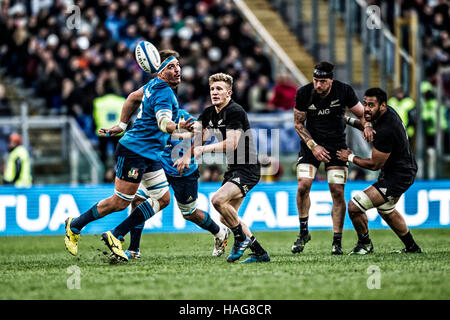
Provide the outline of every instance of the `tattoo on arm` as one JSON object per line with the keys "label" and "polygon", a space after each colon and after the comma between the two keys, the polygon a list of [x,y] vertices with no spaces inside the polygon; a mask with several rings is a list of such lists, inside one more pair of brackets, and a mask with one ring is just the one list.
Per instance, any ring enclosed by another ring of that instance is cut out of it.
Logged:
{"label": "tattoo on arm", "polygon": [[294,110],[294,125],[297,133],[302,139],[305,143],[312,139],[311,135],[304,125],[304,121],[306,120],[306,112],[302,112],[297,110]]}

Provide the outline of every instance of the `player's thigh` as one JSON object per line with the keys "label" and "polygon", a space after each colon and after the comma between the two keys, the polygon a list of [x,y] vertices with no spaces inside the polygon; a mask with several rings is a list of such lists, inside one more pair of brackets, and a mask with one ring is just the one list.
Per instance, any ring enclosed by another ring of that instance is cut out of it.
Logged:
{"label": "player's thigh", "polygon": [[127,201],[131,202],[134,198],[139,186],[139,183],[135,182],[126,181],[116,177],[115,180],[115,186],[114,195],[119,198]]}
{"label": "player's thigh", "polygon": [[194,173],[188,176],[178,177],[172,177],[168,175],[167,178],[174,192],[178,207],[183,215],[184,216],[193,214],[196,210],[197,206],[198,190],[198,182],[199,174],[197,170]]}
{"label": "player's thigh", "polygon": [[353,196],[349,203],[348,207],[349,215],[354,214],[360,212],[365,212],[370,209],[376,207],[383,205],[387,201],[373,185],[371,185],[364,190],[359,192]]}
{"label": "player's thigh", "polygon": [[343,197],[344,195],[345,184],[347,180],[348,175],[348,171],[347,167],[343,166],[330,166],[326,168],[327,175],[327,179],[329,186],[330,191],[333,197]]}
{"label": "player's thigh", "polygon": [[[137,193],[137,196],[143,199],[147,199],[151,198],[153,200],[159,200],[168,195],[169,189],[169,183],[162,167],[156,163],[152,163],[147,168],[144,174]],[[169,202],[170,200],[170,193],[169,195]]]}
{"label": "player's thigh", "polygon": [[212,201],[213,205],[217,206],[218,205],[222,205],[231,201],[232,200],[236,200],[242,198],[243,196],[241,189],[234,183],[232,182],[226,182],[214,195],[212,199]]}

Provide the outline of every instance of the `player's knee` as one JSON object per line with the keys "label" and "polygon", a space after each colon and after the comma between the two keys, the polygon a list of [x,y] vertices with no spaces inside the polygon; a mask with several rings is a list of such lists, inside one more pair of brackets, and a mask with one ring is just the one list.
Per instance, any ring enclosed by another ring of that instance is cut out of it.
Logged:
{"label": "player's knee", "polygon": [[389,201],[377,207],[377,210],[379,214],[383,217],[384,217],[392,213],[395,209],[395,202],[391,201]]}
{"label": "player's knee", "polygon": [[126,194],[115,189],[114,191],[114,195],[112,198],[112,206],[114,207],[114,211],[120,211],[126,209],[134,199],[135,198],[135,194]]}
{"label": "player's knee", "polygon": [[117,196],[114,202],[115,211],[121,211],[125,209],[130,205],[131,201],[126,200],[118,197]]}
{"label": "player's knee", "polygon": [[160,205],[160,211],[169,205],[171,200],[170,191],[168,191],[158,200]]}
{"label": "player's knee", "polygon": [[331,194],[333,201],[341,201],[345,202],[344,192],[338,191],[333,191],[335,192],[331,192]]}
{"label": "player's knee", "polygon": [[177,203],[181,213],[185,219],[190,220],[185,217],[190,216],[196,211],[197,205],[197,201],[195,200],[186,204],[178,202]]}
{"label": "player's knee", "polygon": [[131,205],[133,209],[138,207],[139,205],[145,201],[145,199],[139,197],[135,197],[131,203]]}
{"label": "player's knee", "polygon": [[297,190],[298,193],[300,197],[305,197],[309,195],[310,189],[307,185],[301,184],[299,184]]}
{"label": "player's knee", "polygon": [[216,194],[212,197],[211,202],[212,204],[217,211],[219,209],[224,205],[225,199],[223,196]]}
{"label": "player's knee", "polygon": [[358,206],[357,207],[351,199],[348,204],[348,213],[350,218],[352,219],[361,214],[362,213],[361,209]]}

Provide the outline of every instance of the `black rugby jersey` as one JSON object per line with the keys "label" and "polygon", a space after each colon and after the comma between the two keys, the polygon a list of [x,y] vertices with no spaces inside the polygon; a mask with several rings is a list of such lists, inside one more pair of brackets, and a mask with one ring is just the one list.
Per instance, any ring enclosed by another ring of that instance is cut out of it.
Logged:
{"label": "black rugby jersey", "polygon": [[230,168],[239,168],[244,166],[247,167],[252,164],[259,166],[257,155],[250,126],[248,119],[247,114],[243,108],[232,100],[230,100],[229,104],[222,109],[218,114],[214,106],[207,107],[197,119],[201,122],[204,129],[212,129],[212,132],[216,137],[219,142],[225,140],[227,136],[226,133],[227,130],[242,130],[243,132],[239,140],[238,145],[233,154],[229,153],[227,155],[227,163]]}
{"label": "black rugby jersey", "polygon": [[402,121],[399,116],[392,107],[387,106],[387,111],[377,119],[373,127],[376,132],[374,136],[373,147],[381,152],[390,154],[383,167],[381,170],[386,175],[415,175],[417,171],[417,164],[411,151],[406,130]]}
{"label": "black rugby jersey", "polygon": [[337,80],[334,80],[330,91],[326,97],[322,98],[314,91],[314,87],[312,82],[298,89],[295,100],[296,102],[295,108],[300,111],[306,112],[306,128],[309,132],[314,140],[320,145],[339,144],[345,144],[346,139],[345,128],[346,124],[344,118],[346,107],[350,108],[355,106],[359,101],[352,87]]}

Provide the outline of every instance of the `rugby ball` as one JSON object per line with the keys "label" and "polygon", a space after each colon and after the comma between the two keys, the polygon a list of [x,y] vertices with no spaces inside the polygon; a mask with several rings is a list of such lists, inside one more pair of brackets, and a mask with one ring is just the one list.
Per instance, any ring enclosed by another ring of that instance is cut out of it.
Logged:
{"label": "rugby ball", "polygon": [[137,45],[135,49],[135,57],[138,64],[145,72],[153,73],[157,71],[159,67],[161,62],[159,53],[156,47],[151,43],[147,41],[140,41]]}

